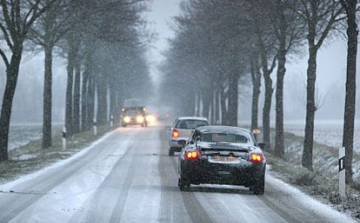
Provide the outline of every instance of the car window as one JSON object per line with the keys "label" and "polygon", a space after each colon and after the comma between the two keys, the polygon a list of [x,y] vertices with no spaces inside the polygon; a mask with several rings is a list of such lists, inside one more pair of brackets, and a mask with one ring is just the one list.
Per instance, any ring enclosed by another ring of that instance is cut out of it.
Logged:
{"label": "car window", "polygon": [[241,143],[248,143],[249,141],[249,140],[246,136],[237,134],[216,133],[205,133],[207,134],[202,134],[201,139],[201,141],[210,142],[224,142]]}
{"label": "car window", "polygon": [[200,135],[199,132],[200,131],[195,130],[190,137],[191,141],[195,142],[197,137]]}
{"label": "car window", "polygon": [[200,120],[181,120],[179,121],[178,121],[175,127],[175,128],[184,129],[193,129],[203,126],[207,126],[210,124],[206,121]]}
{"label": "car window", "polygon": [[126,110],[125,113],[125,114],[130,115],[142,114],[141,113],[141,111],[136,109],[128,109],[130,110]]}

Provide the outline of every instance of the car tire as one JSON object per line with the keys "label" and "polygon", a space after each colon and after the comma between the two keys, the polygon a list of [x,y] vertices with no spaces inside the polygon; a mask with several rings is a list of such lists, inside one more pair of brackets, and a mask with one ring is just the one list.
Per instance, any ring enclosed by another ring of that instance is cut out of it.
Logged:
{"label": "car tire", "polygon": [[183,178],[185,177],[180,176],[180,178],[178,180],[178,184],[180,191],[185,191],[186,186],[187,187],[190,187],[190,184]]}
{"label": "car tire", "polygon": [[265,184],[265,174],[263,173],[264,174],[260,174],[259,178],[257,179],[252,187],[250,187],[252,190],[254,194],[258,195],[262,195],[264,194]]}
{"label": "car tire", "polygon": [[169,156],[174,156],[174,154],[175,152],[173,147],[170,147],[169,152]]}

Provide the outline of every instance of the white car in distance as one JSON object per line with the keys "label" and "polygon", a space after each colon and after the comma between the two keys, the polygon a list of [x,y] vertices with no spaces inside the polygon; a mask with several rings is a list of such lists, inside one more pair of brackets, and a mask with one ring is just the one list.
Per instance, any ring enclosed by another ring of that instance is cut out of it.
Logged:
{"label": "white car in distance", "polygon": [[193,131],[197,128],[202,126],[206,126],[210,125],[209,121],[205,118],[201,117],[178,117],[174,122],[172,126],[168,126],[167,128],[169,137],[169,156],[173,156],[175,152],[180,152],[183,146],[179,144],[179,140],[184,140],[188,141],[189,138]]}

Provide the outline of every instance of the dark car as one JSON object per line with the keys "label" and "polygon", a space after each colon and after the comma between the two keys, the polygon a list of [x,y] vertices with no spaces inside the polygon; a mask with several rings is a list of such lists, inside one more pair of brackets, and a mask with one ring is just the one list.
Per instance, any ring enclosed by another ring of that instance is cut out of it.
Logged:
{"label": "dark car", "polygon": [[124,128],[125,127],[128,125],[141,125],[142,127],[146,127],[147,125],[147,123],[145,111],[146,110],[145,107],[130,107],[128,108],[124,108],[121,117],[121,124]]}
{"label": "dark car", "polygon": [[265,181],[266,160],[262,150],[258,147],[251,131],[240,127],[220,126],[204,126],[196,129],[191,136],[188,143],[183,140],[179,142],[185,146],[182,150],[179,157],[178,174],[178,185],[181,191],[193,184],[216,184],[241,185],[250,188],[254,193],[260,195],[264,193]]}

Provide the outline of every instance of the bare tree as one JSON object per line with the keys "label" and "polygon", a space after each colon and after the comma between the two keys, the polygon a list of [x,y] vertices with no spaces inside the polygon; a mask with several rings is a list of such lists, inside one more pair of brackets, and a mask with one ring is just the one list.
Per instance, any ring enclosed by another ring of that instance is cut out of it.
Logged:
{"label": "bare tree", "polygon": [[23,44],[27,37],[30,28],[38,18],[50,8],[57,0],[48,0],[48,4],[42,6],[45,0],[36,0],[28,1],[12,0],[14,1],[1,0],[0,2],[2,11],[0,19],[0,28],[4,39],[11,54],[5,54],[5,49],[1,48],[0,53],[6,67],[6,85],[3,100],[0,121],[0,161],[8,160],[8,139],[12,106],[14,94],[16,89],[19,72],[19,69],[23,51]]}
{"label": "bare tree", "polygon": [[357,9],[357,0],[341,0],[342,5],[346,12],[347,24],[348,49],[347,56],[347,76],[346,87],[345,110],[344,117],[343,136],[343,140],[342,144],[345,149],[345,157],[346,183],[350,184],[354,183],[352,178],[353,174],[352,169],[353,156],[354,136],[354,125],[356,102],[356,62],[357,56],[358,34],[358,30],[356,17]]}
{"label": "bare tree", "polygon": [[[271,77],[271,74],[274,70],[276,66],[276,62],[278,57],[277,52],[278,40],[275,35],[271,18],[273,13],[273,6],[272,2],[261,0],[255,1],[249,1],[251,5],[249,12],[253,22],[252,24],[253,30],[254,35],[256,39],[256,44],[258,48],[260,56],[261,66],[262,72],[264,79],[265,85],[265,89],[264,96],[265,94],[262,116],[262,128],[263,142],[266,143],[267,148],[271,148],[270,135],[270,114],[272,102],[273,88],[273,81]],[[267,6],[259,8],[259,4]]]}
{"label": "bare tree", "polygon": [[[49,148],[52,144],[52,73],[53,51],[56,45],[70,29],[74,27],[75,22],[74,17],[76,8],[74,4],[76,0],[68,0],[66,1],[59,1],[54,4],[53,7],[48,10],[41,16],[30,30],[28,38],[36,45],[42,47],[45,53],[44,85],[43,98],[43,129],[42,148]],[[52,2],[45,0],[45,7]]]}
{"label": "bare tree", "polygon": [[297,1],[286,1],[276,0],[275,3],[274,24],[274,31],[279,43],[277,51],[278,59],[277,69],[276,92],[276,103],[275,107],[276,113],[276,122],[275,145],[275,154],[281,157],[285,154],[284,141],[284,114],[283,95],[284,81],[286,70],[286,58],[288,54],[302,43],[304,39],[304,27],[303,23],[298,18],[297,13],[291,10],[290,6],[296,8],[298,3]]}
{"label": "bare tree", "polygon": [[333,0],[300,0],[299,7],[295,9],[295,10],[306,25],[307,23],[307,36],[309,59],[308,58],[307,81],[307,96],[306,119],[305,131],[304,146],[302,158],[302,166],[306,167],[309,170],[313,171],[313,142],[315,111],[317,110],[315,102],[315,86],[316,78],[317,56],[318,51],[323,44],[325,40],[336,23],[336,22],[340,20],[339,16],[342,14],[343,9],[340,2]]}

